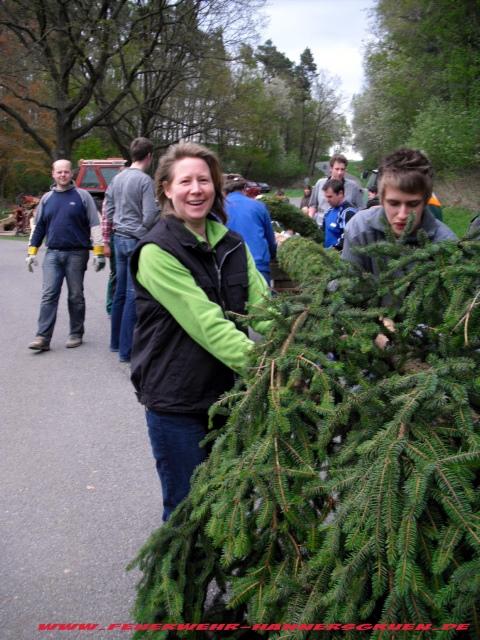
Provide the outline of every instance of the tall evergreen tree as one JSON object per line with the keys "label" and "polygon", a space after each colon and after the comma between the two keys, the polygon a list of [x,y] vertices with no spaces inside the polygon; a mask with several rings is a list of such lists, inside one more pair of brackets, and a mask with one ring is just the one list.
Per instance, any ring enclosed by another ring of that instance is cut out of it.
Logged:
{"label": "tall evergreen tree", "polygon": [[413,144],[423,149],[433,158],[437,168],[462,169],[479,164],[480,132],[477,124],[480,120],[480,13],[477,0],[460,0],[454,3],[444,0],[431,1],[427,0],[377,0],[373,10],[373,27],[374,39],[367,48],[365,59],[366,88],[354,101],[354,127],[357,146],[369,163],[375,163],[388,152],[401,145]]}
{"label": "tall evergreen tree", "polygon": [[[280,254],[281,264],[301,286],[295,296],[279,296],[254,313],[271,324],[271,330],[252,358],[250,375],[220,401],[213,411],[230,415],[225,429],[208,437],[213,443],[212,454],[196,472],[190,493],[165,526],[155,532],[135,560],[142,572],[135,613],[138,622],[215,622],[312,624],[316,622],[390,624],[463,622],[472,626],[458,637],[477,638],[480,634],[478,615],[480,600],[480,500],[477,487],[480,477],[480,283],[478,275],[479,241],[432,244],[424,237],[418,249],[392,240],[362,249],[385,261],[385,270],[378,281],[368,274],[356,273],[335,254],[306,239],[287,240]],[[268,638],[306,638],[306,632],[278,627],[270,628]],[[358,638],[358,632],[331,631],[328,638]],[[389,338],[387,349],[380,349],[374,339],[380,332]],[[426,632],[422,637],[454,638],[454,633]],[[368,637],[390,637],[388,631],[375,630]],[[164,638],[168,632],[160,631],[147,637]],[[394,634],[395,638],[412,637],[407,632]],[[217,598],[207,597],[215,585]],[[248,633],[239,628],[231,637]]]}

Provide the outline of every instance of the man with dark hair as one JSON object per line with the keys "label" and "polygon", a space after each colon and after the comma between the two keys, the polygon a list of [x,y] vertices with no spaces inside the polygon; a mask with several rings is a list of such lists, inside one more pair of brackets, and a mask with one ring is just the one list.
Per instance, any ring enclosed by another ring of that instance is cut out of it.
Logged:
{"label": "man with dark hair", "polygon": [[88,192],[75,186],[72,179],[73,175],[70,160],[60,159],[53,163],[52,168],[53,185],[50,191],[42,196],[37,208],[35,218],[35,226],[31,234],[26,261],[30,272],[36,263],[36,254],[45,237],[48,245],[43,264],[43,286],[37,334],[34,340],[29,344],[29,348],[38,351],[49,351],[56,320],[59,299],[64,278],[67,282],[68,294],[68,308],[70,320],[70,333],[65,346],[70,349],[80,346],[83,340],[85,315],[84,280],[92,239],[94,256],[93,266],[96,272],[105,266],[99,218],[96,206],[92,197]]}
{"label": "man with dark hair", "polygon": [[140,162],[144,160],[149,156],[151,161],[153,150],[153,146],[152,142],[148,139],[143,137],[139,137],[132,141],[129,150],[132,163],[135,162]]}
{"label": "man with dark hair", "polygon": [[146,174],[152,163],[153,146],[149,139],[143,138],[135,138],[130,145],[131,165],[116,175],[108,187],[105,197],[106,224],[104,228],[104,239],[108,252],[110,240],[109,231],[113,226],[113,237],[116,271],[116,286],[111,311],[111,334],[110,347],[111,351],[118,351],[120,362],[130,362],[134,326],[136,321],[134,285],[130,271],[130,257],[138,241],[154,224],[158,215],[158,209],[155,199],[153,180]]}
{"label": "man with dark hair", "polygon": [[229,229],[238,233],[243,237],[253,257],[258,270],[270,286],[270,260],[276,256],[277,246],[271,220],[267,208],[262,202],[248,197],[245,193],[246,180],[237,174],[230,174],[225,177],[224,184],[224,189],[226,193],[225,207],[228,218],[226,224]]}
{"label": "man with dark hair", "polygon": [[366,255],[360,255],[355,252],[355,247],[361,247],[385,240],[388,227],[396,238],[403,237],[412,217],[412,225],[403,241],[413,245],[418,243],[417,233],[421,228],[432,242],[438,242],[446,240],[456,240],[456,236],[448,226],[436,219],[426,206],[432,193],[433,177],[432,167],[427,157],[418,150],[402,148],[384,158],[379,170],[379,195],[381,206],[376,206],[361,212],[348,223],[345,230],[342,257],[368,272],[378,276],[382,268],[377,259]]}
{"label": "man with dark hair", "polygon": [[316,220],[318,225],[322,226],[325,213],[329,207],[329,202],[324,198],[323,186],[328,179],[331,178],[342,181],[344,186],[344,195],[354,208],[359,209],[364,208],[363,189],[353,180],[345,178],[346,168],[348,164],[348,160],[343,154],[336,154],[331,157],[329,162],[330,170],[330,174],[329,178],[323,178],[317,181],[313,189],[309,204],[308,215]]}
{"label": "man with dark hair", "polygon": [[347,223],[355,214],[357,210],[345,198],[343,181],[335,179],[330,179],[325,182],[322,188],[324,196],[330,207],[325,214],[323,222],[324,236],[324,248],[334,247],[337,250],[342,251],[344,230]]}

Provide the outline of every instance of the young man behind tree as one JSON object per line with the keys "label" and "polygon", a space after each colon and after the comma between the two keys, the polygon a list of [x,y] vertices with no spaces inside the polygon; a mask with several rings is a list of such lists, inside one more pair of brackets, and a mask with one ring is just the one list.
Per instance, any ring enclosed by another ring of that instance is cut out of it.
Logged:
{"label": "young man behind tree", "polygon": [[328,179],[333,179],[340,180],[343,184],[345,197],[355,209],[364,209],[364,200],[363,191],[359,185],[353,180],[345,178],[346,168],[348,164],[348,160],[343,154],[334,154],[329,161],[330,169],[330,174],[329,178],[323,178],[317,181],[312,192],[309,204],[308,215],[316,220],[318,225],[322,226],[324,216],[330,205],[324,196],[323,187]]}
{"label": "young man behind tree", "polygon": [[356,253],[354,249],[385,240],[388,227],[396,238],[400,238],[406,230],[410,215],[413,215],[413,226],[404,240],[407,244],[414,245],[418,243],[418,231],[422,229],[433,243],[448,240],[457,240],[456,236],[447,225],[436,219],[427,206],[432,193],[433,170],[428,158],[418,150],[401,148],[385,158],[379,169],[379,196],[381,205],[373,207],[354,216],[345,228],[342,258],[375,275],[380,275],[382,265],[376,258]]}
{"label": "young man behind tree", "polygon": [[322,188],[325,198],[330,206],[325,214],[323,222],[324,236],[324,248],[334,247],[337,250],[341,250],[343,246],[343,238],[345,227],[349,221],[355,214],[357,209],[353,207],[349,201],[345,199],[344,189],[344,185],[342,181],[334,179],[330,179],[325,182]]}

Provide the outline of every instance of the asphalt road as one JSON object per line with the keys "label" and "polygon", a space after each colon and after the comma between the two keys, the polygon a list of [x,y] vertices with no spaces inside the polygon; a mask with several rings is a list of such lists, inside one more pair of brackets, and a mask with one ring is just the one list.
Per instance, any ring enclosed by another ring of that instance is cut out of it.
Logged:
{"label": "asphalt road", "polygon": [[107,273],[87,270],[85,282],[87,309],[86,330],[83,346],[68,350],[63,346],[69,333],[66,297],[63,291],[50,352],[40,353],[29,350],[27,346],[36,333],[42,278],[40,266],[33,274],[27,271],[25,263],[26,243],[0,238],[0,388],[1,392],[0,429],[0,544],[1,554],[0,605],[0,636],[2,640],[73,639],[93,638],[98,640],[130,637],[130,633],[118,631],[38,631],[39,623],[97,623],[103,628],[113,623],[132,622],[131,612],[139,573],[125,571],[125,567],[155,528],[160,525],[161,494],[149,446],[142,407],[135,398],[126,365],[121,365],[108,349],[109,323],[104,308]]}

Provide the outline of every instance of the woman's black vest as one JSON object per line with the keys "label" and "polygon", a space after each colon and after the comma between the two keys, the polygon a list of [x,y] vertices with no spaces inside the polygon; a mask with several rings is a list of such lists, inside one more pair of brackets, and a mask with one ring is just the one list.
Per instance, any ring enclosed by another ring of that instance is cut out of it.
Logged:
{"label": "woman's black vest", "polygon": [[136,279],[140,249],[147,243],[154,243],[172,255],[190,271],[198,286],[204,290],[209,299],[221,306],[225,310],[245,314],[248,291],[247,257],[244,242],[238,234],[229,231],[212,250],[206,242],[200,242],[184,225],[182,221],[172,216],[165,216],[141,239],[131,258],[131,268],[135,285],[137,320],[134,333],[131,361],[131,378],[140,402],[155,411],[173,413],[204,413],[227,390],[234,384],[234,372],[205,350],[186,333],[173,317]]}

